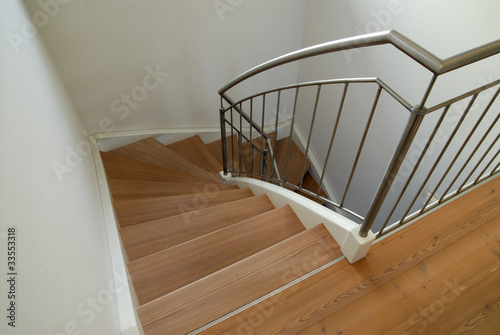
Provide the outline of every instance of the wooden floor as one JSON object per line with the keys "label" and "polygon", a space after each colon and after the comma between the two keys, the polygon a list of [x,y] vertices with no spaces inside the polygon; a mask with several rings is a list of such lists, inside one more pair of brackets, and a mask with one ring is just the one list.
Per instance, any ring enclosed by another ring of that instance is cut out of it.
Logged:
{"label": "wooden floor", "polygon": [[272,297],[206,330],[202,334],[402,334],[500,334],[500,177],[497,178],[450,203],[444,207],[426,216],[415,223],[375,244],[366,258],[353,265],[344,260]]}

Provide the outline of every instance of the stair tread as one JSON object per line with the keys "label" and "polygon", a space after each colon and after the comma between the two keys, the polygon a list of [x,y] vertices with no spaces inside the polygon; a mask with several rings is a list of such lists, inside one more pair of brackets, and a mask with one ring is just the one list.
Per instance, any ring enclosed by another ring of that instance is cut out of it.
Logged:
{"label": "stair tread", "polygon": [[202,279],[140,307],[137,310],[145,335],[166,334],[184,334],[200,327],[288,283],[310,271],[340,256],[340,249],[324,226],[321,224],[313,228],[302,232],[263,251],[258,253]]}
{"label": "stair tread", "polygon": [[[169,196],[193,193],[195,189],[200,190],[204,190],[205,187],[210,187],[209,183],[214,183],[207,180],[207,183],[195,182],[169,182],[151,181],[123,179],[109,179],[108,183],[110,187],[114,200],[127,199],[133,199]],[[236,189],[238,186],[231,185],[217,184],[217,187],[222,190]]]}
{"label": "stair tread", "polygon": [[142,305],[185,286],[248,257],[305,230],[301,222],[289,205],[270,211],[187,242],[129,263],[128,267],[140,305]]}
{"label": "stair tread", "polygon": [[[253,196],[252,190],[248,189],[220,190],[217,188],[209,192],[199,193],[162,197],[139,199],[130,199],[114,201],[114,206],[117,217],[121,227],[129,226],[176,215],[183,214],[186,218],[190,217],[189,212],[226,203],[228,202]],[[219,184],[211,184],[216,188]]]}
{"label": "stair tread", "polygon": [[195,181],[207,183],[207,179],[194,176],[176,171],[171,170],[145,163],[125,157],[115,153],[109,152],[100,152],[101,156],[106,172],[108,179],[121,179],[144,180],[155,181],[178,182],[193,182]]}
{"label": "stair tread", "polygon": [[252,217],[274,209],[274,207],[267,195],[260,195],[244,199],[235,201],[220,205],[207,208],[192,212],[189,218],[189,224],[186,224],[186,219],[185,215],[180,215],[123,228],[120,231],[121,237],[130,262],[135,260],[188,241]]}
{"label": "stair tread", "polygon": [[152,137],[147,138],[119,148],[111,151],[122,156],[153,165],[188,174],[202,178],[212,179],[213,175],[191,164],[180,155],[171,149],[165,146]]}
{"label": "stair tread", "polygon": [[206,147],[204,143],[198,135],[196,135],[186,139],[170,144],[167,147],[182,156],[188,161],[202,169],[211,173],[217,178],[219,178],[219,174],[223,167]]}
{"label": "stair tread", "polygon": [[[239,160],[238,139],[236,134],[226,138],[227,157],[228,165],[228,169],[231,170],[238,171],[240,168]],[[211,152],[214,157],[219,161],[221,165],[223,164],[222,157],[222,140],[219,140],[206,144],[207,149]]]}
{"label": "stair tread", "polygon": [[[309,160],[307,160],[305,156],[296,144],[287,137],[276,142],[276,151],[277,163],[280,173],[281,179],[293,185],[299,185],[305,174],[303,171],[307,171],[311,164]],[[288,160],[290,163],[287,169]],[[304,160],[306,164],[304,170]],[[288,153],[290,147],[290,155]]]}

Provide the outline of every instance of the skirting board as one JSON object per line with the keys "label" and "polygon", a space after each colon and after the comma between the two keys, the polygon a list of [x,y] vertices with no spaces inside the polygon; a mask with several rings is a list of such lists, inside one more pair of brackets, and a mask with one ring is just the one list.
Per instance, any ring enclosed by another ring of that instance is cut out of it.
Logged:
{"label": "skirting board", "polygon": [[103,164],[101,159],[97,142],[93,136],[89,136],[89,141],[95,166],[96,173],[99,189],[104,222],[108,240],[114,281],[116,309],[118,313],[118,319],[121,335],[143,335],[142,327],[136,313],[136,309],[139,305],[126,264],[127,258],[119,235],[118,224],[114,212],[110,193]]}

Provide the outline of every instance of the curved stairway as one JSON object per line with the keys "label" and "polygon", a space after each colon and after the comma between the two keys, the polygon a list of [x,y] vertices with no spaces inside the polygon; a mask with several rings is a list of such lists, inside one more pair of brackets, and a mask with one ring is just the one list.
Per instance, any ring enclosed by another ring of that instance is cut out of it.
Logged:
{"label": "curved stairway", "polygon": [[[221,184],[219,174],[222,169],[220,158],[220,142],[205,145],[198,135],[166,146],[152,138],[145,139],[101,155],[106,171],[122,241],[128,260],[128,268],[140,306],[136,309],[145,335],[160,334],[187,334],[289,283],[315,269],[341,256],[340,248],[322,224],[306,230],[289,205],[277,209],[266,195],[254,195],[250,189],[240,189],[236,186]],[[303,163],[294,172],[292,164],[286,173],[297,180],[297,171],[303,171]],[[309,174],[305,176],[304,187],[310,183],[317,188]],[[292,147],[285,138],[276,147]],[[246,160],[241,160],[244,165],[253,164]]]}

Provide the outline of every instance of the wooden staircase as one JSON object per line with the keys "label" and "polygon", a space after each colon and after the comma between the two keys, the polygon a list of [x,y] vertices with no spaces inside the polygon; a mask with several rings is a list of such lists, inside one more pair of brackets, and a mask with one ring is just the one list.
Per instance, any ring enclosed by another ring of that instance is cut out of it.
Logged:
{"label": "wooden staircase", "polygon": [[[128,268],[140,306],[136,310],[145,334],[187,334],[289,283],[315,269],[341,256],[340,248],[322,224],[306,230],[291,208],[287,206],[276,208],[266,195],[254,195],[251,190],[223,184],[218,179],[222,168],[220,151],[217,142],[205,145],[198,135],[166,146],[151,137],[101,155],[106,171],[122,241],[128,260]],[[292,164],[285,173],[296,182],[300,182],[304,164],[296,166]],[[276,146],[292,147],[291,142],[285,139]],[[312,182],[308,175],[304,185]]]}

